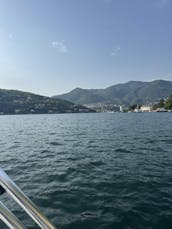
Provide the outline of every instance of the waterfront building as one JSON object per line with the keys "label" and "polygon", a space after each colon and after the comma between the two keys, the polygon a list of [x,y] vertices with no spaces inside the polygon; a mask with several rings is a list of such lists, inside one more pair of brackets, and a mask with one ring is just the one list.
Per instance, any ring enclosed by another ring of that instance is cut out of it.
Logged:
{"label": "waterfront building", "polygon": [[150,105],[142,105],[140,108],[141,111],[144,112],[151,112],[152,110],[152,106]]}

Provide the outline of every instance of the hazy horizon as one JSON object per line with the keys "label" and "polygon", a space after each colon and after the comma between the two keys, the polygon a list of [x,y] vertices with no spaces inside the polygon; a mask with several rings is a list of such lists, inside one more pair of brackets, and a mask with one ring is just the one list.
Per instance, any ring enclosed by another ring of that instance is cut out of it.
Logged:
{"label": "hazy horizon", "polygon": [[159,79],[166,80],[172,80],[172,67],[171,63],[172,55],[172,33],[171,29],[172,25],[172,16],[171,12],[172,4],[171,0],[152,0],[148,1],[142,0],[134,0],[130,1],[124,0],[70,0],[49,0],[40,1],[0,0],[0,81],[0,88],[21,90],[43,95],[51,96],[69,92],[77,87],[88,89],[93,88],[104,88],[121,83],[125,83],[129,81],[150,81]]}
{"label": "hazy horizon", "polygon": [[159,81],[159,80],[168,81],[172,81],[172,80],[158,79],[154,79],[156,80],[146,81],[134,81],[132,80],[122,83],[110,85],[106,87],[102,88],[86,88],[76,87],[72,89],[69,91],[63,92],[65,93],[56,94],[52,94],[48,95],[44,94],[36,93],[32,91],[25,91],[22,89],[6,88],[0,88],[0,89],[4,90],[2,89],[7,90],[16,90],[26,92],[40,95],[45,96],[51,97],[54,96],[63,94],[68,93],[73,90],[77,88],[86,89],[86,90],[97,89],[105,89],[109,87],[121,84],[123,84],[131,82],[146,82],[144,83],[148,82]]}

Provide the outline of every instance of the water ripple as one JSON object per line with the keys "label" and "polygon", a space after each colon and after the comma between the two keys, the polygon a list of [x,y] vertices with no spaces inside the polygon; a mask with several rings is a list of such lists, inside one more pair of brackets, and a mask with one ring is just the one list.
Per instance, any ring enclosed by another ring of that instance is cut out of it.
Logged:
{"label": "water ripple", "polygon": [[[65,229],[81,228],[84,229],[111,229],[115,228],[126,229],[142,229],[146,228],[151,229],[172,229],[172,177],[171,173],[172,163],[172,153],[171,149],[172,139],[172,130],[169,123],[172,123],[172,118],[171,114],[153,114],[144,114],[140,115],[134,114],[82,114],[38,115],[0,116],[0,122],[1,130],[0,135],[1,155],[0,165],[14,180],[22,189],[41,209],[52,221],[58,228]],[[22,220],[29,229],[34,229],[38,228],[28,219],[21,209],[16,206],[16,204],[8,199],[7,195],[3,195],[2,199]],[[6,228],[1,223],[0,228]]]}

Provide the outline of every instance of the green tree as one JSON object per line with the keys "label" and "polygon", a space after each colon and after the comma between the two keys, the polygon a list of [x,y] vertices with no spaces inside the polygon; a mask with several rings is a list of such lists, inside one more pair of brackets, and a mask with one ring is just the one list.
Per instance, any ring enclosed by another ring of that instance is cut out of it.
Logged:
{"label": "green tree", "polygon": [[169,110],[171,110],[172,108],[172,95],[170,95],[165,102],[165,108]]}
{"label": "green tree", "polygon": [[160,101],[153,106],[153,109],[156,110],[158,108],[164,108],[165,107],[165,103],[164,99],[160,99]]}
{"label": "green tree", "polygon": [[129,111],[134,111],[134,110],[137,106],[137,104],[134,104],[129,107]]}

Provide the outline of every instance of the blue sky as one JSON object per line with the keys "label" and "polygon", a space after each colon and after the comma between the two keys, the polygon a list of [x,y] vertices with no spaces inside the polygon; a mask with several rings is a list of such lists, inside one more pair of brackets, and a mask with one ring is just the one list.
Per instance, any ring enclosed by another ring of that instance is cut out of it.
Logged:
{"label": "blue sky", "polygon": [[161,79],[172,80],[172,0],[0,0],[0,88],[23,90],[45,95],[53,95],[68,92],[76,87],[89,88],[104,88],[108,86],[133,80],[150,81],[156,79]]}

